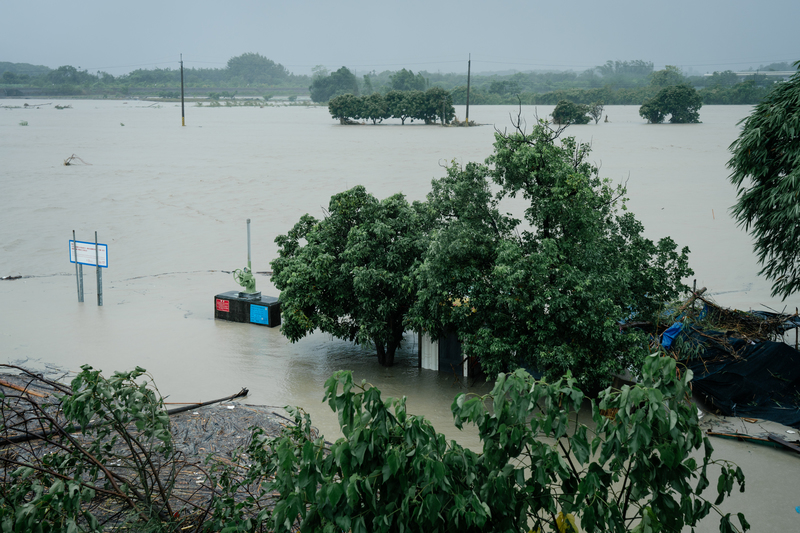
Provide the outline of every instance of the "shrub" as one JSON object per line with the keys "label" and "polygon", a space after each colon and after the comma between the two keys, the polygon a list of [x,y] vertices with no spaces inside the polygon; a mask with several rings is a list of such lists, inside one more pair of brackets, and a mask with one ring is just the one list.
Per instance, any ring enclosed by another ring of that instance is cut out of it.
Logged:
{"label": "shrub", "polygon": [[[603,392],[598,403],[590,402],[593,429],[577,421],[577,413],[586,399],[569,374],[552,383],[537,381],[523,370],[499,376],[492,392],[485,397],[458,395],[452,405],[456,427],[474,423],[484,446],[481,454],[447,441],[423,417],[407,414],[404,398],[383,400],[377,388],[354,384],[351,373],[339,371],[326,382],[324,399],[337,414],[344,437],[331,444],[313,434],[309,417],[297,409],[292,411],[296,424],[272,440],[257,429],[247,452],[254,464],[243,484],[261,483],[262,490],[277,494],[274,509],[261,509],[254,523],[242,505],[236,517],[213,527],[252,528],[257,524],[273,531],[390,531],[563,532],[579,521],[583,532],[680,531],[716,510],[721,516],[720,531],[736,531],[729,514],[722,514],[717,507],[737,484],[744,491],[744,474],[735,464],[712,459],[713,448],[699,427],[696,408],[686,400],[691,372],[678,373],[674,359],[652,356],[645,363],[643,384]],[[708,469],[713,463],[721,467],[714,504],[702,495],[709,486]],[[737,520],[744,531],[750,528],[741,512]],[[703,450],[700,459],[692,457],[693,450]],[[615,411],[611,419],[601,414]]]}

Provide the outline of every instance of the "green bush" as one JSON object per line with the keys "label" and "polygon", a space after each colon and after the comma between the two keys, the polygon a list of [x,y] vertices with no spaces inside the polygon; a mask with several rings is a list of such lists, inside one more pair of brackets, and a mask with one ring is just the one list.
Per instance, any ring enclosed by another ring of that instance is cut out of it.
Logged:
{"label": "green bush", "polygon": [[[598,403],[590,402],[592,428],[576,420],[585,398],[570,375],[551,383],[535,380],[523,370],[499,376],[492,392],[484,397],[459,394],[451,406],[457,428],[474,423],[484,447],[478,454],[440,435],[424,417],[407,414],[405,399],[383,399],[375,387],[354,384],[351,373],[340,371],[326,382],[324,399],[337,414],[344,437],[331,444],[314,434],[308,415],[293,409],[295,424],[273,439],[256,429],[247,453],[253,464],[242,483],[276,494],[274,509],[249,507],[247,502],[211,525],[212,529],[249,530],[257,526],[273,531],[431,532],[435,531],[484,532],[566,531],[566,524],[579,522],[583,532],[680,531],[715,511],[721,514],[720,531],[737,531],[729,514],[722,514],[717,507],[737,484],[744,491],[744,474],[735,464],[712,459],[713,448],[699,427],[696,408],[686,400],[691,372],[678,373],[674,359],[652,356],[645,362],[642,384],[602,392]],[[707,469],[714,464],[721,468],[713,504],[702,495],[710,485]],[[744,531],[750,528],[741,512],[737,520]],[[691,453],[702,449],[698,460]]]}
{"label": "green bush", "polygon": [[564,100],[560,100],[552,113],[553,121],[557,124],[586,124],[591,120],[588,115],[591,110],[589,106],[584,104],[577,104]]}
{"label": "green bush", "polygon": [[646,100],[640,108],[639,114],[651,123],[662,123],[668,115],[671,123],[699,123],[699,110],[703,104],[702,96],[692,87],[685,84],[663,87],[653,98]]}
{"label": "green bush", "polygon": [[[169,418],[160,396],[148,381],[136,382],[146,371],[138,367],[132,372],[118,372],[109,378],[85,364],[59,403],[64,420],[59,420],[48,403],[37,403],[24,396],[0,396],[0,404],[3,413],[0,429],[4,435],[10,428],[6,425],[24,417],[29,425],[22,429],[22,436],[32,431],[50,451],[43,455],[29,452],[24,442],[14,447],[6,447],[0,455],[0,526],[3,532],[103,531],[103,524],[97,519],[100,514],[122,516],[121,520],[140,524],[158,522],[179,524],[170,502],[176,476],[180,468],[172,441]],[[20,431],[20,426],[15,424],[14,431]]]}

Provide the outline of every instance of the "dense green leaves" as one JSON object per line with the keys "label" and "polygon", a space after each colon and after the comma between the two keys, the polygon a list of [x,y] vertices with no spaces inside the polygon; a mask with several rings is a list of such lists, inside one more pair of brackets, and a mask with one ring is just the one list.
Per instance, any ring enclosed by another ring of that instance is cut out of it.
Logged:
{"label": "dense green leaves", "polygon": [[427,83],[423,75],[419,73],[415,76],[412,70],[401,69],[390,77],[390,82],[391,90],[402,91],[425,91]]}
{"label": "dense green leaves", "polygon": [[[673,240],[665,238],[656,243],[642,237],[643,227],[620,203],[624,189],[615,189],[598,177],[597,169],[587,162],[589,147],[569,137],[557,142],[558,132],[540,122],[530,133],[496,134],[495,153],[484,164],[450,165],[447,176],[434,182],[428,201],[431,212],[438,216],[438,225],[417,276],[419,298],[411,315],[415,328],[436,333],[454,327],[468,355],[477,357],[489,375],[523,366],[536,369],[555,379],[569,369],[581,384],[597,391],[616,373],[639,368],[648,348],[643,335],[620,326],[625,319],[652,320],[663,305],[686,289],[680,280],[689,275],[687,248],[679,252]],[[526,199],[525,226],[498,210],[502,198],[519,196]],[[490,190],[490,180],[500,189],[495,196]]]}
{"label": "dense green leaves", "polygon": [[665,86],[653,98],[647,99],[640,108],[639,114],[651,123],[662,123],[668,116],[671,123],[699,123],[699,110],[703,103],[702,97],[694,88],[686,84]]}
{"label": "dense green leaves", "polygon": [[657,87],[665,87],[683,84],[688,82],[678,67],[671,65],[666,65],[665,69],[659,71],[655,71],[650,74],[650,85]]}
{"label": "dense green leaves", "polygon": [[354,74],[344,66],[336,71],[324,76],[315,76],[309,89],[312,101],[317,102],[326,102],[335,96],[343,94],[349,94],[358,95],[359,91],[358,82]]}
{"label": "dense green leaves", "polygon": [[256,53],[246,53],[239,56],[233,57],[227,61],[227,70],[229,75],[245,84],[257,84],[276,85],[289,78],[290,74],[284,66]]}
{"label": "dense green leaves", "polygon": [[416,297],[412,273],[428,244],[427,217],[420,204],[409,204],[400,193],[379,202],[360,185],[331,198],[326,218],[319,220],[305,214],[288,234],[277,237],[280,257],[273,261],[273,283],[281,291],[282,313],[282,332],[293,342],[318,329],[336,337],[376,347],[380,364],[391,366],[405,329],[404,318]]}
{"label": "dense green leaves", "polygon": [[[247,452],[254,464],[243,483],[260,482],[264,491],[276,493],[275,511],[261,513],[258,521],[269,530],[332,531],[337,530],[389,532],[476,531],[489,532],[565,532],[568,523],[586,533],[643,531],[681,531],[703,519],[737,487],[744,491],[744,477],[738,466],[711,458],[710,445],[698,425],[696,408],[685,400],[691,373],[678,374],[674,359],[652,356],[645,360],[643,384],[602,393],[597,404],[589,401],[590,425],[577,421],[578,411],[586,410],[585,397],[569,374],[553,382],[538,381],[522,370],[499,375],[491,393],[483,397],[458,395],[451,406],[456,427],[474,423],[483,445],[479,454],[447,441],[423,418],[405,413],[405,399],[382,399],[380,391],[363,383],[355,384],[349,372],[338,372],[326,382],[324,398],[338,415],[343,437],[331,445],[313,434],[308,416],[293,409],[295,425],[271,440],[257,430]],[[707,470],[714,464],[721,469],[713,504],[706,499]],[[720,531],[738,531],[728,515],[721,515]],[[742,531],[750,528],[742,514],[737,515]],[[692,487],[699,475],[706,482]],[[704,447],[701,460],[695,458]]]}
{"label": "dense green leaves", "polygon": [[737,187],[738,199],[732,210],[734,217],[755,239],[754,247],[763,268],[760,273],[773,282],[771,294],[785,298],[800,290],[800,210],[798,200],[800,192],[800,72],[786,82],[778,84],[744,121],[740,136],[731,146],[732,157],[728,163],[732,173],[729,179]]}
{"label": "dense green leaves", "polygon": [[[24,416],[36,434],[36,443],[32,448],[22,443],[18,448],[8,441],[0,459],[4,478],[0,484],[0,526],[3,532],[103,531],[97,515],[107,519],[116,512],[124,517],[115,521],[143,524],[152,520],[179,527],[181,521],[173,512],[170,501],[178,469],[170,429],[170,422],[161,398],[148,380],[136,381],[147,372],[140,367],[128,372],[116,372],[108,379],[87,364],[71,383],[71,392],[60,399],[60,415],[54,415],[50,405],[32,402],[23,397],[0,397],[4,421]],[[39,447],[46,449],[48,453],[32,452]],[[95,498],[102,494],[102,502]]]}
{"label": "dense green leaves", "polygon": [[337,96],[329,101],[329,110],[332,117],[338,119],[344,124],[349,119],[370,119],[375,124],[387,118],[399,118],[404,125],[407,119],[424,121],[428,125],[440,120],[444,123],[449,123],[455,117],[455,111],[452,104],[452,98],[448,92],[438,87],[434,87],[424,92],[420,91],[402,91],[392,90],[385,95],[374,93],[367,96],[359,97],[349,94]]}
{"label": "dense green leaves", "polygon": [[560,100],[552,113],[553,120],[555,124],[586,124],[591,120],[588,115],[591,109],[588,105],[582,104],[577,104],[564,100]]}

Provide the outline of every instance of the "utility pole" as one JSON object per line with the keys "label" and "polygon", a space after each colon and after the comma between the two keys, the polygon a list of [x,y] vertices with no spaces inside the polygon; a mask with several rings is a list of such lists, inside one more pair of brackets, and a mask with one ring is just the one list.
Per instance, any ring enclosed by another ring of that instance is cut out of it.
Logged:
{"label": "utility pole", "polygon": [[181,69],[181,102],[182,122],[182,126],[185,126],[184,98],[184,69],[183,65],[182,54],[179,56],[181,57],[180,61]]}
{"label": "utility pole", "polygon": [[466,112],[466,126],[469,127],[469,113],[470,91],[470,83],[471,61],[471,54],[469,54],[468,67],[468,80],[467,89]]}

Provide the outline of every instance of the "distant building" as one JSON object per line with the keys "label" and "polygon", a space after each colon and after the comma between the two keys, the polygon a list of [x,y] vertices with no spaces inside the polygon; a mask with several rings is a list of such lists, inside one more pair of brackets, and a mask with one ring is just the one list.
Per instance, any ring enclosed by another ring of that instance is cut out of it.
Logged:
{"label": "distant building", "polygon": [[[749,78],[752,78],[756,76],[770,78],[774,81],[788,81],[797,71],[741,71],[732,73],[736,75],[739,82],[745,81]],[[703,77],[709,77],[713,76],[713,73],[706,73]]]}

